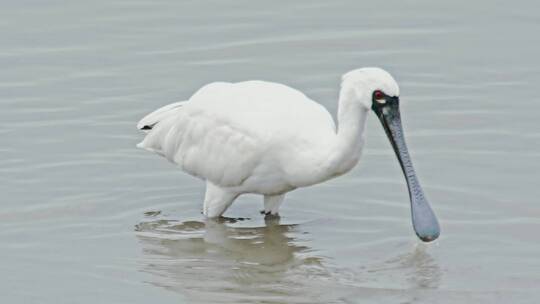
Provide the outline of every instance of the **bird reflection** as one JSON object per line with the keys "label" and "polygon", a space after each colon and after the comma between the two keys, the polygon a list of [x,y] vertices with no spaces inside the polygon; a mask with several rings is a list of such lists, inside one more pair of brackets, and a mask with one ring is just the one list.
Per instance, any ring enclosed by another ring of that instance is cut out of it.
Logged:
{"label": "bird reflection", "polygon": [[436,261],[428,251],[428,247],[424,244],[417,244],[411,251],[400,254],[387,260],[380,265],[369,268],[368,273],[375,274],[379,277],[384,277],[388,276],[389,282],[398,279],[399,285],[413,289],[435,289],[439,287],[443,273]]}
{"label": "bird reflection", "polygon": [[398,258],[399,259],[399,263],[402,267],[410,269],[407,279],[412,286],[416,288],[430,288],[434,289],[438,288],[441,282],[442,275],[442,271],[437,263],[427,250],[426,245],[422,244],[418,244],[415,248],[413,252],[404,255]]}
{"label": "bird reflection", "polygon": [[412,301],[430,296],[432,291],[440,286],[443,274],[436,260],[431,255],[429,246],[419,244],[413,247],[406,245],[391,254],[383,254],[378,258],[366,253],[374,250],[370,245],[354,247],[359,259],[364,252],[368,256],[359,267],[346,263],[343,267],[330,260],[320,257],[317,251],[307,246],[311,242],[305,229],[312,226],[280,224],[279,219],[268,219],[261,227],[245,227],[254,221],[233,219],[177,221],[160,218],[160,213],[148,215],[148,219],[135,227],[143,252],[141,271],[150,274],[148,283],[176,292],[187,298],[189,303],[250,303],[254,302],[275,303],[330,303],[376,297],[393,299],[397,296]]}
{"label": "bird reflection", "polygon": [[295,270],[303,273],[324,271],[321,258],[311,254],[309,247],[300,244],[305,236],[298,225],[281,225],[278,219],[265,220],[265,225],[261,227],[235,227],[234,220],[224,220],[186,221],[182,222],[163,219],[156,219],[136,225],[137,236],[143,246],[144,260],[143,271],[152,274],[151,284],[179,292],[193,299],[215,302],[230,302],[225,299],[236,294],[248,294],[252,296],[284,296],[287,291],[279,290],[289,279],[293,285]]}

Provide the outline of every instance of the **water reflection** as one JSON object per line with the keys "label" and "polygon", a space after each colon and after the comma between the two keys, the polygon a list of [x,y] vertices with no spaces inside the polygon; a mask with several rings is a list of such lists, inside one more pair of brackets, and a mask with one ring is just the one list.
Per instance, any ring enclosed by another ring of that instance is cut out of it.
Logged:
{"label": "water reflection", "polygon": [[414,251],[408,254],[403,255],[400,259],[399,265],[401,266],[401,269],[405,269],[410,271],[405,271],[408,282],[415,288],[430,288],[435,289],[440,286],[443,273],[440,267],[434,258],[429,253],[425,244],[420,244],[416,246]]}
{"label": "water reflection", "polygon": [[233,221],[215,220],[181,222],[173,220],[157,219],[140,223],[136,228],[137,236],[143,246],[144,260],[143,271],[152,274],[151,284],[179,292],[184,295],[202,302],[237,302],[239,298],[260,297],[276,299],[294,298],[296,292],[300,298],[302,280],[298,280],[298,276],[305,277],[313,274],[324,275],[325,271],[321,257],[316,256],[307,246],[301,244],[306,235],[298,225],[281,225],[278,219],[266,220],[263,227],[237,227]]}
{"label": "water reflection", "polygon": [[[429,246],[419,244],[412,247],[406,243],[391,256],[366,259],[361,267],[338,267],[334,261],[327,261],[308,245],[307,230],[309,226],[280,224],[279,219],[267,220],[262,227],[244,227],[254,221],[223,220],[181,221],[158,218],[162,215],[158,212],[146,215],[151,219],[136,226],[137,236],[141,243],[144,256],[141,268],[143,272],[151,274],[149,283],[178,293],[189,298],[191,302],[228,303],[251,302],[255,300],[271,303],[327,303],[337,301],[352,301],[361,298],[368,299],[374,297],[392,302],[397,297],[414,300],[430,298],[441,283],[443,273],[436,261],[431,255]],[[361,255],[374,248],[364,245],[355,249],[355,254]]]}
{"label": "water reflection", "polygon": [[440,286],[443,273],[436,261],[429,252],[429,245],[422,244],[418,244],[409,252],[403,253],[387,260],[380,265],[369,268],[368,273],[376,274],[380,276],[386,277],[390,280],[398,278],[398,283],[402,288],[419,289],[436,289]]}

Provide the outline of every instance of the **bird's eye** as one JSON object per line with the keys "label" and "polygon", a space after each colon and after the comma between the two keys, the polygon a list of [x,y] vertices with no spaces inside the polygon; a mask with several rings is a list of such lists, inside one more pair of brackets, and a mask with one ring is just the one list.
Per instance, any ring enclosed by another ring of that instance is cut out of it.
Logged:
{"label": "bird's eye", "polygon": [[384,97],[385,99],[385,95],[382,91],[378,90],[375,90],[377,91],[374,91],[373,95],[373,99],[379,101],[379,102],[383,102],[385,101]]}

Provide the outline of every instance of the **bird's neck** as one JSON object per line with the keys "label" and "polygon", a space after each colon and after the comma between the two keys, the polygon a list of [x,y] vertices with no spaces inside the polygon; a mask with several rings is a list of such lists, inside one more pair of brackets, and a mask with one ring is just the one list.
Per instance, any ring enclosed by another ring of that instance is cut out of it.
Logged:
{"label": "bird's neck", "polygon": [[369,110],[356,99],[359,98],[352,88],[343,85],[340,92],[337,119],[338,124],[336,137],[329,161],[330,170],[336,175],[342,174],[353,168],[357,163],[361,155],[365,137],[365,129]]}

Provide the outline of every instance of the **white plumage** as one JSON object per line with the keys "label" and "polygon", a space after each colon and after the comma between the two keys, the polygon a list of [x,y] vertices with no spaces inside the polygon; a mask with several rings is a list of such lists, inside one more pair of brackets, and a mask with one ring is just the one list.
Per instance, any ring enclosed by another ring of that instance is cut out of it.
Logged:
{"label": "white plumage", "polygon": [[250,81],[235,83],[215,82],[202,87],[187,101],[175,103],[159,109],[143,118],[138,125],[139,129],[147,131],[147,135],[138,147],[158,153],[179,166],[183,171],[207,181],[203,213],[209,217],[220,216],[239,194],[256,193],[264,195],[265,212],[276,214],[286,192],[321,182],[349,171],[357,163],[363,147],[365,122],[372,103],[371,97],[374,90],[382,90],[390,96],[397,96],[400,90],[392,77],[386,72],[377,68],[365,68],[349,72],[343,77],[339,101],[338,128],[326,109],[297,90],[281,84],[261,81]]}

